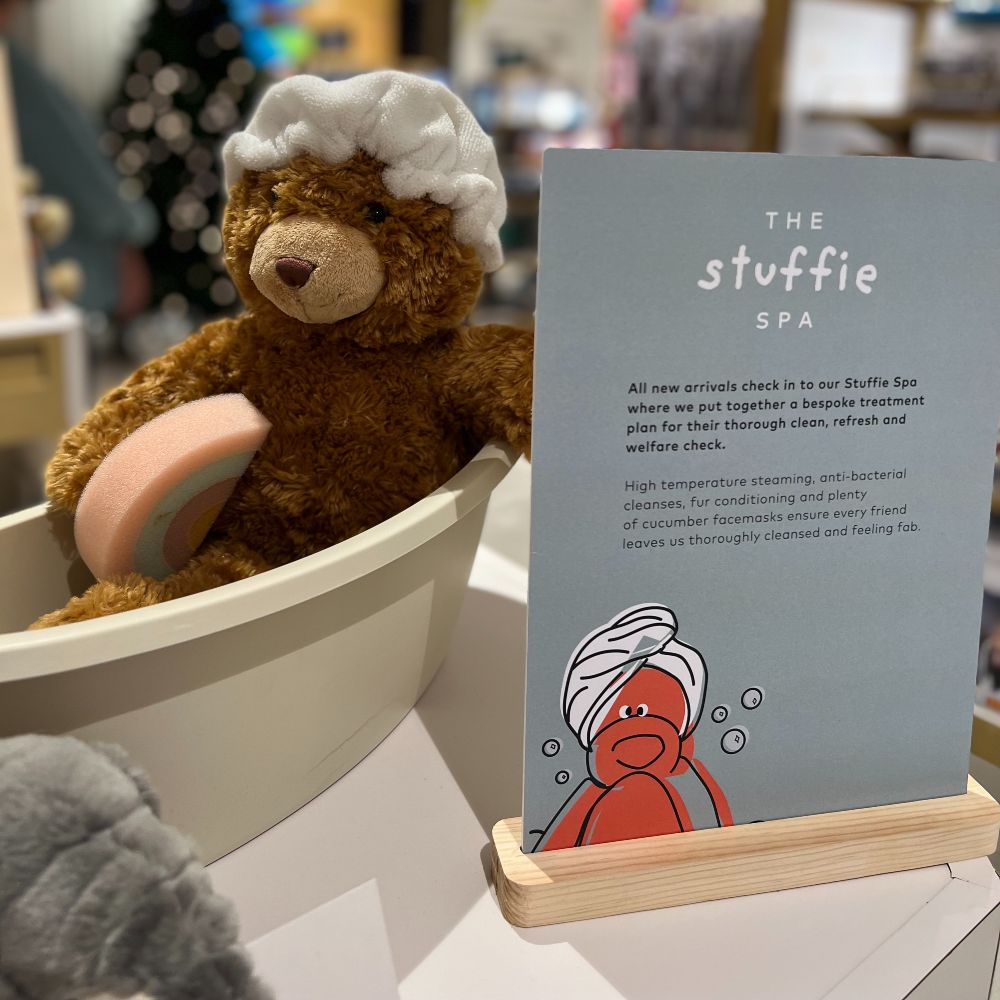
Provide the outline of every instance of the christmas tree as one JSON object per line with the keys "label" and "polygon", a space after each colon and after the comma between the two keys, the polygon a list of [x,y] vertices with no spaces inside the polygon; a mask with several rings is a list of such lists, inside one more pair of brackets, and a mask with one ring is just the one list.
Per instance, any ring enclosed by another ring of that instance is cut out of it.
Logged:
{"label": "christmas tree", "polygon": [[125,72],[119,94],[112,105],[102,143],[122,174],[121,192],[126,198],[148,198],[160,216],[160,233],[145,251],[152,278],[153,300],[167,311],[197,319],[200,315],[217,313],[234,305],[238,296],[222,265],[220,223],[224,192],[218,151],[225,136],[241,126],[253,102],[258,70],[244,52],[243,33],[224,0],[157,0]]}

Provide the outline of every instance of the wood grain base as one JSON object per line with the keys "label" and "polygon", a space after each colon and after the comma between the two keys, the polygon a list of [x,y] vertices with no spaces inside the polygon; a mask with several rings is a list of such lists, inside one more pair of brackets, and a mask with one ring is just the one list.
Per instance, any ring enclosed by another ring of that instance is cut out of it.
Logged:
{"label": "wood grain base", "polygon": [[1000,805],[970,777],[966,795],[905,803],[531,854],[521,852],[522,819],[501,820],[494,826],[492,870],[500,907],[506,919],[515,926],[531,927],[825,883],[982,857],[996,850],[1000,825]]}

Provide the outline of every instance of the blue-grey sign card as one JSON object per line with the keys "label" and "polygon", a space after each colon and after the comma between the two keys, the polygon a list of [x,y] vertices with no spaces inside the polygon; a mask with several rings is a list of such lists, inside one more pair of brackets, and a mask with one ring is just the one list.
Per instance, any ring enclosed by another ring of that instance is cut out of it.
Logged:
{"label": "blue-grey sign card", "polygon": [[983,565],[1000,387],[997,352],[1000,317],[1000,168],[990,164],[865,158],[802,158],[747,154],[556,150],[544,161],[537,327],[524,806],[526,851],[963,793],[966,782]]}

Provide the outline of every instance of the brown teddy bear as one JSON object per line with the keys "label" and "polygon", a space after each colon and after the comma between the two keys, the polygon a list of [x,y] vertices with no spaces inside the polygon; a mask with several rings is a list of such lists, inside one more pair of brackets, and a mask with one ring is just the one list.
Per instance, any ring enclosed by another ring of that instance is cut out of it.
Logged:
{"label": "brown teddy bear", "polygon": [[484,273],[502,262],[497,230],[505,212],[503,184],[492,145],[468,111],[445,86],[420,78],[387,70],[332,84],[313,77],[293,77],[270,89],[245,131],[230,138],[224,153],[230,189],[224,224],[225,260],[248,310],[238,318],[212,322],[109,393],[61,442],[47,472],[47,491],[53,506],[72,512],[97,465],[122,438],[151,418],[182,403],[221,393],[242,392],[273,426],[201,548],[184,568],[161,581],[135,573],[99,582],[31,627],[43,627],[102,616],[191,594],[267,570],[330,546],[384,520],[426,496],[461,468],[487,440],[499,438],[526,452],[530,442],[532,334],[505,326],[463,326],[479,294]]}

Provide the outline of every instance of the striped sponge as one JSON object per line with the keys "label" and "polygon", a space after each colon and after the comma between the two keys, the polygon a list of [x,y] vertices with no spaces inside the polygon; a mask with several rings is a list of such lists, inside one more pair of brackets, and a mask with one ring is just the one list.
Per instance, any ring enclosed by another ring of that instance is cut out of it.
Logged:
{"label": "striped sponge", "polygon": [[101,579],[134,571],[160,580],[181,568],[198,548],[270,429],[270,423],[242,394],[224,394],[190,402],[157,416],[121,441],[98,466],[81,495],[73,526],[78,552],[96,578]]}

